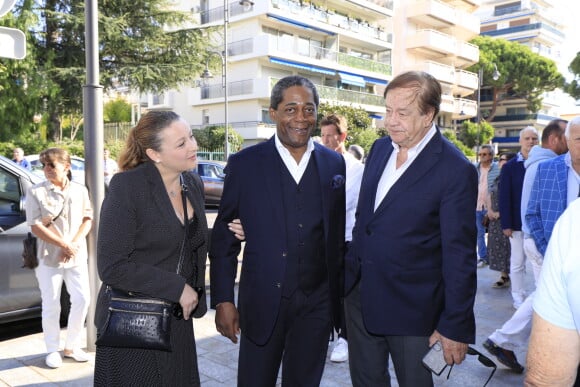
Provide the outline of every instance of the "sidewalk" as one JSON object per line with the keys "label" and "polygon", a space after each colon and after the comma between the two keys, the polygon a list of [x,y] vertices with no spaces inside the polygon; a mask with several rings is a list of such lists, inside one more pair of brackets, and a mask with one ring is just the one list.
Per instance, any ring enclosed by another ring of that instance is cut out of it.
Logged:
{"label": "sidewalk", "polygon": [[[90,353],[92,360],[87,363],[77,363],[70,359],[65,359],[62,367],[55,370],[47,367],[44,362],[45,348],[41,333],[0,342],[0,386],[91,386],[93,381],[94,353]],[[235,386],[238,350],[238,346],[217,334],[214,324],[214,311],[210,310],[203,318],[194,321],[201,381],[203,387],[226,386]],[[478,289],[475,308],[477,327],[477,338],[475,348],[489,356],[482,346],[483,341],[497,328],[512,315],[511,297],[509,289],[492,289],[491,284],[497,280],[499,274],[486,268],[478,269]],[[450,379],[446,380],[447,370],[439,377],[434,378],[435,386],[482,386],[490,373],[490,369],[483,366],[477,361],[476,356],[468,356],[464,364],[453,368]],[[333,363],[328,360],[325,369],[321,386],[332,387],[350,386],[348,363]],[[512,373],[499,363],[498,368],[488,386],[522,386],[524,376]],[[518,360],[525,365],[527,346],[527,339],[525,335],[516,353]],[[527,270],[528,289],[532,289],[533,281],[530,267]],[[391,366],[392,386],[398,386]],[[329,345],[329,357],[333,344]]]}

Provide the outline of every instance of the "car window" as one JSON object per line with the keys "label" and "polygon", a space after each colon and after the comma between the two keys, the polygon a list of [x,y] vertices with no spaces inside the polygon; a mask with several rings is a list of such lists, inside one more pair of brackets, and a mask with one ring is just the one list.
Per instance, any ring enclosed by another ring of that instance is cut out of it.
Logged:
{"label": "car window", "polygon": [[4,170],[0,169],[0,226],[4,229],[6,229],[13,225],[10,219],[20,215],[20,206],[21,188],[17,177]]}

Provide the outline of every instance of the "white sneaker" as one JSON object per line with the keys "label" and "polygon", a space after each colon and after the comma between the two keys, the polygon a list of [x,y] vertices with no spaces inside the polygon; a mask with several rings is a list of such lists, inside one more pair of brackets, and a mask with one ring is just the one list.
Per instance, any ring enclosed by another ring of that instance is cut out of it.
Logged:
{"label": "white sneaker", "polygon": [[336,343],[329,359],[333,362],[344,362],[348,360],[348,345],[346,340],[342,338],[339,338]]}
{"label": "white sneaker", "polygon": [[72,353],[68,354],[65,353],[64,356],[66,358],[71,358],[78,362],[88,362],[90,359],[89,355],[82,350],[80,349],[74,349]]}
{"label": "white sneaker", "polygon": [[62,364],[62,358],[59,352],[52,352],[47,355],[45,361],[46,365],[51,368],[59,368]]}

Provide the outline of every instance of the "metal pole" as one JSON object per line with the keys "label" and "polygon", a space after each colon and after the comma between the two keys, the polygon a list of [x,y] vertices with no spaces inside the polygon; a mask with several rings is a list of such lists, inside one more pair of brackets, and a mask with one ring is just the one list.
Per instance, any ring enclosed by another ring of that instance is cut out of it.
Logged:
{"label": "metal pole", "polygon": [[227,77],[228,49],[228,35],[229,13],[229,5],[228,0],[224,0],[224,39],[223,37],[224,45],[224,50],[222,68],[222,78],[224,94],[224,114],[225,132],[224,149],[225,157],[225,161],[227,161],[229,156],[229,132],[228,125],[229,127],[228,116],[228,84]]}
{"label": "metal pole", "polygon": [[483,73],[483,67],[480,67],[478,75],[479,75],[478,83],[477,104],[477,127],[476,150],[476,162],[479,162],[480,139],[481,121],[481,92]]}
{"label": "metal pole", "polygon": [[93,226],[88,236],[88,263],[91,298],[87,319],[87,347],[89,351],[95,351],[96,329],[93,323],[96,306],[96,300],[100,283],[98,275],[96,257],[98,229],[101,205],[104,198],[104,187],[103,154],[104,145],[103,138],[103,87],[99,85],[98,22],[98,0],[85,0],[85,27],[86,41],[85,45],[86,57],[86,83],[83,88],[84,139],[85,143],[85,178],[94,212],[93,219]]}

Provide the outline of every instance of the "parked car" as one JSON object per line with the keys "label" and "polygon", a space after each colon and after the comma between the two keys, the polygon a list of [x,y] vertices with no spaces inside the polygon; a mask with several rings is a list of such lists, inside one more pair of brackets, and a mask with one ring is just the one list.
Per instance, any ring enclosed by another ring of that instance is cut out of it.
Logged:
{"label": "parked car", "polygon": [[[72,180],[81,184],[85,185],[85,161],[83,158],[76,156],[71,156],[71,166]],[[42,165],[39,160],[39,154],[35,154],[33,155],[29,155],[24,157],[29,161],[31,167],[31,171],[35,174],[43,178],[45,178],[43,170]]]}
{"label": "parked car", "polygon": [[[17,165],[7,158],[0,156],[0,323],[40,317],[41,313],[41,297],[34,271],[26,268],[22,268],[22,259],[23,241],[31,228],[26,224],[25,205],[25,193],[29,187],[42,181],[44,177],[40,177]],[[67,294],[64,290],[61,299],[61,323],[65,320],[70,306]]]}
{"label": "parked car", "polygon": [[225,173],[224,171],[226,164],[225,162],[204,160],[198,160],[197,172],[201,178],[204,184],[205,200],[206,205],[211,206],[218,206],[222,196]]}

